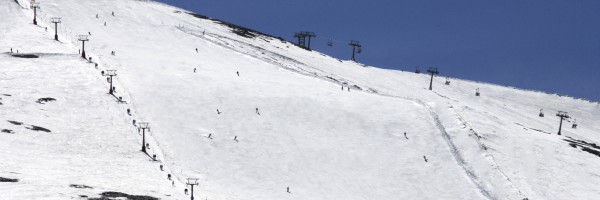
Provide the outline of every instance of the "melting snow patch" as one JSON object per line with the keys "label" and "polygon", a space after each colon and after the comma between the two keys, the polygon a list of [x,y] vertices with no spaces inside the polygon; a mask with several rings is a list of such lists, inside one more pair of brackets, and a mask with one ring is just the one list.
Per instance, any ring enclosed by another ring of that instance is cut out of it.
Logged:
{"label": "melting snow patch", "polygon": [[10,123],[16,125],[22,125],[23,123],[22,122],[14,121],[6,120]]}
{"label": "melting snow patch", "polygon": [[8,178],[0,177],[0,182],[18,182],[19,180],[18,179],[14,179]]}
{"label": "melting snow patch", "polygon": [[34,131],[38,131],[51,132],[50,130],[45,128],[33,125],[29,125],[32,127],[26,127],[26,128]]}
{"label": "melting snow patch", "polygon": [[131,195],[119,192],[104,192],[100,194],[102,196],[99,198],[89,198],[89,200],[102,200],[115,199],[119,199],[124,198],[128,200],[158,200],[158,198],[153,197],[149,196],[145,196]]}
{"label": "melting snow patch", "polygon": [[589,143],[585,141],[581,140],[577,140],[570,137],[568,138],[570,139],[563,139],[568,142],[569,142],[569,145],[574,148],[580,147],[582,151],[584,151],[595,155],[599,157],[600,157],[600,146],[599,146],[594,143]]}
{"label": "melting snow patch", "polygon": [[82,189],[92,189],[94,188],[86,185],[75,184],[71,184],[70,187]]}
{"label": "melting snow patch", "polygon": [[13,134],[14,132],[12,130],[8,129],[2,129],[1,132],[4,133]]}
{"label": "melting snow patch", "polygon": [[30,54],[12,54],[13,57],[26,58],[39,58],[39,56],[38,55]]}
{"label": "melting snow patch", "polygon": [[44,98],[41,98],[36,101],[37,103],[44,104],[46,102],[55,101],[56,99],[48,97]]}

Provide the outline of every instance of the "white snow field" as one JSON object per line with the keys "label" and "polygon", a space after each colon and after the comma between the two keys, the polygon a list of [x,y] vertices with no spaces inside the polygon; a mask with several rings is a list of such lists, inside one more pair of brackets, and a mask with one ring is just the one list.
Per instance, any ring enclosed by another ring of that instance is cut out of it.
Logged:
{"label": "white snow field", "polygon": [[[186,10],[151,1],[119,0],[39,0],[38,26],[32,25],[33,11],[25,0],[0,0],[0,120],[0,150],[0,177],[19,182],[0,182],[0,199],[109,199],[113,191],[137,196],[121,196],[121,199],[188,199],[184,192],[186,177],[200,178],[194,193],[196,199],[225,200],[265,199],[314,200],[344,199],[348,200],[447,199],[600,199],[600,146],[600,103],[555,95],[456,79],[446,86],[444,77],[436,77],[430,92],[428,75],[381,69],[333,58],[315,51],[308,51],[287,42],[232,25],[190,14]],[[140,151],[143,139],[131,120],[149,122],[150,132],[146,134],[150,155],[157,155],[158,161],[153,161]],[[115,97],[107,94],[109,85],[100,72],[117,69]],[[79,57],[77,36],[81,33],[90,36],[85,50],[93,64]],[[563,135],[557,135],[559,120],[555,115],[560,109],[576,119],[577,128],[573,128],[574,118],[563,121]],[[62,17],[58,30],[60,42],[53,41],[53,26],[50,17]],[[47,128],[52,132],[32,131],[32,125]],[[40,56],[28,59],[12,56],[28,54]],[[37,103],[38,99],[47,97],[57,100]],[[545,117],[538,117],[539,109],[544,109]],[[10,53],[10,48],[18,49],[20,54]],[[166,179],[168,172],[173,175],[173,181]],[[474,96],[477,87],[482,95]]]}

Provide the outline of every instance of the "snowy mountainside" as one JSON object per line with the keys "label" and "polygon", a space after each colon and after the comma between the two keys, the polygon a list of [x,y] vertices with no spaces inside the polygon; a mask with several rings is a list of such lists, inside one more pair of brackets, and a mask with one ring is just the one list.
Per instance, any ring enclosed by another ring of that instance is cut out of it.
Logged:
{"label": "snowy mountainside", "polygon": [[[200,17],[182,9],[151,1],[115,0],[40,0],[39,27],[30,23],[33,14],[28,2],[1,0],[5,22],[0,23],[0,48],[4,52],[11,48],[41,56],[35,59],[16,58],[10,53],[2,54],[0,92],[13,95],[2,98],[0,128],[11,127],[14,133],[0,134],[1,154],[10,156],[0,161],[0,177],[16,177],[23,181],[15,183],[0,183],[0,192],[9,191],[11,195],[0,199],[53,199],[97,197],[100,192],[109,191],[167,199],[182,199],[185,177],[196,177],[200,180],[194,196],[203,199],[598,199],[600,192],[594,185],[599,184],[600,148],[593,144],[600,142],[600,104],[559,96],[455,79],[447,86],[441,77],[434,78],[433,91],[428,91],[429,75],[375,68],[333,58],[318,52],[305,50],[271,36],[237,31],[225,23]],[[131,122],[133,120],[150,122],[151,132],[147,134],[152,154],[158,154],[158,161],[152,161],[140,151],[141,137]],[[106,94],[108,85],[100,71],[117,70],[115,96],[124,98],[124,104]],[[51,129],[53,134],[42,134],[7,122],[17,120]],[[571,128],[575,120],[569,119],[563,123],[563,135],[557,136],[559,118],[553,115],[560,110],[577,119],[578,128]],[[79,34],[87,34],[86,52],[93,63],[80,59],[77,54],[82,45],[76,40]],[[54,42],[50,17],[62,17],[58,30],[61,42]],[[40,104],[33,101],[46,96],[54,97],[57,101]],[[68,184],[81,184],[92,187],[92,191],[73,188]],[[46,155],[39,159],[28,159],[31,154]],[[43,139],[46,143],[26,143],[37,138]],[[82,153],[84,146],[101,146]],[[51,173],[41,173],[50,162]],[[166,180],[167,173],[172,173],[174,181]],[[545,117],[538,117],[539,109],[544,109]],[[132,117],[124,113],[126,109],[132,109]],[[109,161],[114,168],[101,166]],[[118,182],[111,182],[111,177],[120,177]],[[60,181],[51,181],[65,176],[70,177]],[[161,163],[166,171],[157,169]],[[474,96],[477,88],[482,95]],[[89,166],[80,163],[89,160]]]}

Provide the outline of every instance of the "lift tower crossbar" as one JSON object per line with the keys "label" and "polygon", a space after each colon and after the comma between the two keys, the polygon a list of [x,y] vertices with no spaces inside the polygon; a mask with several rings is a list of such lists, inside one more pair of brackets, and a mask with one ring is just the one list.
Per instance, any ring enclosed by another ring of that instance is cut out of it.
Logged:
{"label": "lift tower crossbar", "polygon": [[433,79],[435,73],[436,75],[439,74],[438,69],[433,67],[431,67],[426,71],[431,74],[431,76],[429,90],[432,90],[432,81]]}
{"label": "lift tower crossbar", "polygon": [[55,40],[58,41],[60,40],[58,40],[57,29],[58,31],[57,27],[57,24],[60,23],[61,23],[61,18],[56,17],[52,17],[54,18],[51,18],[51,23],[54,23],[55,25]]}

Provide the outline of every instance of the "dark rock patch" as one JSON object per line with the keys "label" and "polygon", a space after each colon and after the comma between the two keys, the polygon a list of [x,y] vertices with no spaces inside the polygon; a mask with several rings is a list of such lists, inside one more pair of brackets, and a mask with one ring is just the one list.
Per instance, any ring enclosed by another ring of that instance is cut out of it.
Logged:
{"label": "dark rock patch", "polygon": [[2,129],[1,132],[4,133],[13,134],[14,133],[13,130],[7,129]]}
{"label": "dark rock patch", "polygon": [[22,122],[14,121],[6,120],[10,123],[16,125],[22,125],[23,123]]}
{"label": "dark rock patch", "polygon": [[18,179],[14,179],[8,178],[0,177],[0,182],[18,182],[19,180]]}
{"label": "dark rock patch", "polygon": [[117,192],[104,192],[100,194],[102,196],[99,198],[89,198],[89,200],[111,200],[119,198],[124,198],[128,200],[158,200],[158,198],[153,197],[149,196],[135,195],[130,195],[125,193]]}
{"label": "dark rock patch", "polygon": [[26,128],[34,131],[38,131],[51,132],[50,130],[45,128],[33,125],[29,125],[32,127],[26,127]]}
{"label": "dark rock patch", "polygon": [[31,58],[39,58],[39,56],[38,55],[30,54],[12,54],[13,57],[26,58],[30,59]]}
{"label": "dark rock patch", "polygon": [[94,188],[86,185],[76,184],[72,184],[69,186],[73,188],[84,189],[92,189]]}
{"label": "dark rock patch", "polygon": [[56,99],[48,97],[44,98],[41,98],[36,101],[37,103],[42,104],[47,103],[45,102],[55,101]]}

